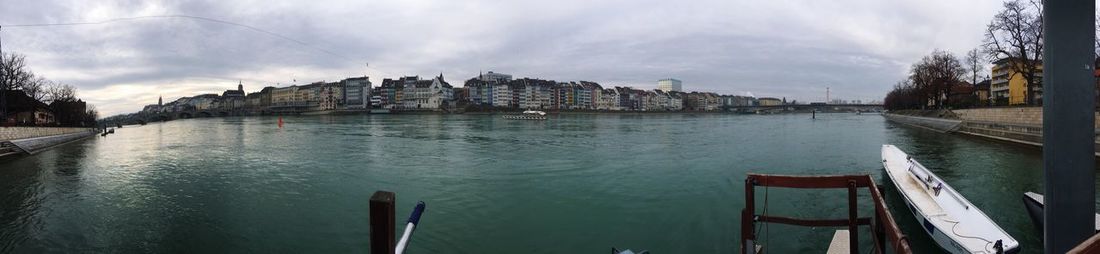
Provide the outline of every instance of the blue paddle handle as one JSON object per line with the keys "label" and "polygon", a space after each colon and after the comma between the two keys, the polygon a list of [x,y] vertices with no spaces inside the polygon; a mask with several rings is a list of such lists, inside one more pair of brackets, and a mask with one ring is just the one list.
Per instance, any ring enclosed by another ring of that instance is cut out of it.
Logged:
{"label": "blue paddle handle", "polygon": [[418,224],[420,219],[421,215],[425,209],[425,204],[423,201],[419,201],[409,218],[408,222],[414,224],[414,225]]}

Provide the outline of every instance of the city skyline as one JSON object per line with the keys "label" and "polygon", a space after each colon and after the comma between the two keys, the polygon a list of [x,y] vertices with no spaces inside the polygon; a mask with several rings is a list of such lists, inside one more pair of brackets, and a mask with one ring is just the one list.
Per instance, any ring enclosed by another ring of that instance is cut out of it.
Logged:
{"label": "city skyline", "polygon": [[[137,111],[163,94],[168,97],[220,92],[242,79],[248,92],[270,85],[287,85],[365,75],[380,78],[441,73],[453,77],[469,77],[490,70],[526,77],[564,81],[587,80],[607,85],[653,89],[658,79],[675,77],[684,81],[684,90],[776,97],[802,101],[824,101],[824,87],[830,87],[835,98],[880,100],[893,83],[905,75],[910,63],[938,47],[959,54],[979,44],[983,28],[1002,2],[909,1],[887,5],[871,1],[846,1],[839,3],[750,2],[726,1],[682,3],[609,1],[596,3],[545,2],[497,3],[468,1],[460,2],[320,2],[309,4],[260,4],[256,2],[119,3],[49,2],[21,3],[0,11],[0,25],[68,22],[89,22],[148,15],[194,15],[249,25],[303,42],[303,45],[242,27],[187,19],[148,19],[81,26],[49,27],[3,27],[0,32],[4,52],[26,54],[29,68],[48,78],[77,86],[81,95],[107,115]],[[57,10],[45,13],[34,9]],[[831,24],[816,24],[827,19]]]}

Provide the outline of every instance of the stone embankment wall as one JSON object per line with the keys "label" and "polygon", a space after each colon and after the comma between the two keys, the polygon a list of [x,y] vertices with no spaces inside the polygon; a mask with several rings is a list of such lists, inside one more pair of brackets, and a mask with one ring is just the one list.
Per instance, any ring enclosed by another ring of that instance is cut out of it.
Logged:
{"label": "stone embankment wall", "polygon": [[[1010,108],[989,108],[954,110],[949,114],[953,119],[904,115],[885,114],[889,120],[899,123],[932,129],[944,132],[951,132],[1029,145],[1042,147],[1042,107],[1012,107]],[[945,129],[941,122],[961,122],[953,129]],[[1097,129],[1100,129],[1100,114],[1097,114]],[[1098,152],[1096,156],[1100,156],[1100,141],[1096,145]],[[903,112],[911,114],[913,112]]]}
{"label": "stone embankment wall", "polygon": [[941,118],[926,117],[902,115],[898,114],[883,114],[883,116],[892,121],[908,125],[929,129],[941,132],[952,132],[958,129],[962,121],[958,120]]}
{"label": "stone embankment wall", "polygon": [[78,128],[56,127],[0,127],[0,141],[4,141],[40,137],[59,135],[90,131],[92,128]]}
{"label": "stone embankment wall", "polygon": [[[1006,108],[984,108],[972,109],[952,110],[961,120],[973,122],[980,122],[1006,124],[1011,124],[1029,126],[1042,126],[1042,107],[1010,107]],[[1100,129],[1100,113],[1095,113],[1097,118],[1096,128]]]}

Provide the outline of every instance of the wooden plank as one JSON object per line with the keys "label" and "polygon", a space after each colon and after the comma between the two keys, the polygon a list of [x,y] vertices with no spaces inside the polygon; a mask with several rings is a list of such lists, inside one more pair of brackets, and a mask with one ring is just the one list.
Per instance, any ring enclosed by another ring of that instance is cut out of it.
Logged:
{"label": "wooden plank", "polygon": [[842,254],[851,253],[851,238],[848,230],[836,230],[827,250],[827,254]]}
{"label": "wooden plank", "polygon": [[[850,219],[801,219],[778,216],[771,216],[761,215],[757,218],[759,222],[774,223],[812,227],[849,227]],[[858,218],[856,221],[857,225],[870,225],[871,219],[869,218]]]}
{"label": "wooden plank", "polygon": [[1072,249],[1067,253],[1074,253],[1072,254],[1083,253],[1100,253],[1100,234],[1096,234],[1089,238]]}
{"label": "wooden plank", "polygon": [[849,181],[854,181],[857,187],[867,187],[871,186],[870,181],[870,177],[865,175],[845,175],[823,176],[799,176],[777,175],[769,175],[749,174],[747,179],[752,181],[751,183],[757,186],[777,187],[788,188],[798,188],[821,189],[833,188],[838,189],[848,188]]}

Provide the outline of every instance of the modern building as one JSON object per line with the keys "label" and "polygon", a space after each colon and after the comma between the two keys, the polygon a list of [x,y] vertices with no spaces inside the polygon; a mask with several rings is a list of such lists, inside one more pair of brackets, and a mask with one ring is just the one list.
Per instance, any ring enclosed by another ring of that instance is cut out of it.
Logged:
{"label": "modern building", "polygon": [[[1024,76],[1016,71],[1011,64],[1017,63],[1019,61],[1010,61],[1008,58],[995,61],[991,70],[992,78],[990,86],[991,100],[998,104],[1016,105],[1027,104],[1026,95],[1027,91],[1026,80]],[[1042,87],[1033,87],[1032,90],[1036,103],[1042,98]],[[1038,65],[1038,72],[1035,76],[1035,83],[1041,82],[1042,78],[1042,64]]]}
{"label": "modern building", "polygon": [[490,72],[479,74],[478,79],[482,81],[500,83],[506,83],[512,80],[512,75],[509,74],[495,73],[492,71],[488,71]]}
{"label": "modern building", "polygon": [[371,83],[368,76],[364,76],[362,77],[358,77],[345,79],[341,82],[344,90],[343,95],[343,100],[346,108],[351,109],[365,109],[369,107],[370,99]]}
{"label": "modern building", "polygon": [[682,92],[682,83],[679,79],[668,78],[666,79],[662,79],[658,81],[657,89],[667,92],[672,91],[678,92]]}

